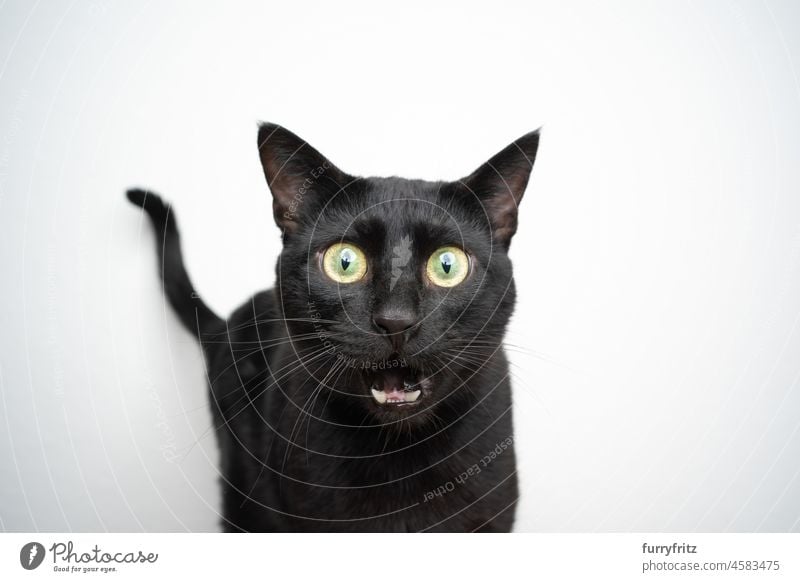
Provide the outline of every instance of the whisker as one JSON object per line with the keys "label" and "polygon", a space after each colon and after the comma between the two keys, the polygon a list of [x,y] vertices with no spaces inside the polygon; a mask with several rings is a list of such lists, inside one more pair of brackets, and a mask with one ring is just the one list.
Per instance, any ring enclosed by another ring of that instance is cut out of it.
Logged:
{"label": "whisker", "polygon": [[[256,399],[260,398],[263,393],[279,380],[324,355],[328,348],[322,347],[312,351],[310,354],[303,356],[308,359],[299,358],[272,372],[273,374],[284,370],[290,366],[294,367],[270,384],[253,397],[249,397],[247,390],[243,390],[243,394],[233,402],[227,405],[225,411],[221,407],[221,403],[216,397],[212,388],[211,392],[213,401],[219,411],[223,421],[220,425],[216,425],[212,422],[200,435],[190,447],[184,456],[184,459],[202,439],[213,430],[218,430],[228,425],[244,411],[251,407]],[[232,415],[226,418],[226,414],[228,414],[232,408],[244,400],[248,397],[248,402]],[[272,371],[268,368],[255,376],[250,382],[259,377]],[[246,385],[240,382],[242,388]],[[292,399],[287,399],[293,404]]]}

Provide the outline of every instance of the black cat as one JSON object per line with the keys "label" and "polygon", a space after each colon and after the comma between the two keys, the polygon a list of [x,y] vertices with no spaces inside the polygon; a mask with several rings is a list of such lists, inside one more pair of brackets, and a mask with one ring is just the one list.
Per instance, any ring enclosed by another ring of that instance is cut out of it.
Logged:
{"label": "black cat", "polygon": [[130,190],[128,200],[145,209],[155,225],[164,289],[182,323],[197,336],[206,357],[212,407],[222,462],[224,528],[229,531],[510,531],[518,497],[508,365],[501,344],[515,301],[515,288],[507,250],[517,227],[517,207],[526,188],[539,142],[538,130],[519,138],[466,178],[451,183],[396,178],[360,178],[345,174],[299,137],[278,125],[262,124],[258,134],[260,158],[273,199],[274,217],[283,234],[283,250],[278,260],[276,288],[256,294],[225,321],[213,313],[195,292],[183,265],[176,222],[170,206],[150,191]]}

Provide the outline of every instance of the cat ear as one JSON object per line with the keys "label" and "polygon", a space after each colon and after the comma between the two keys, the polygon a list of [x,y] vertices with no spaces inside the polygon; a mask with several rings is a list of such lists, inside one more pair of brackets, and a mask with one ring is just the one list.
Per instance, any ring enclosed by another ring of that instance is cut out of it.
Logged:
{"label": "cat ear", "polygon": [[273,196],[273,211],[275,220],[285,233],[291,233],[297,229],[302,213],[310,211],[315,205],[316,199],[336,195],[351,179],[307,142],[281,126],[269,123],[263,123],[259,125],[258,140],[258,149],[265,177]]}
{"label": "cat ear", "polygon": [[482,203],[491,222],[494,238],[507,248],[517,228],[517,209],[525,191],[535,159],[539,142],[540,128],[519,138],[494,156],[466,178],[460,180]]}

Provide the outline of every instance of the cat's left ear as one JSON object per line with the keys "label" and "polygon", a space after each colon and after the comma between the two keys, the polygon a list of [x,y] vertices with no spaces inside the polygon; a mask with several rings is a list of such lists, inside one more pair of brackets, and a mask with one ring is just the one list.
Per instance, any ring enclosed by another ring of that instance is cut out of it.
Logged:
{"label": "cat's left ear", "polygon": [[507,249],[517,228],[518,206],[526,189],[539,145],[540,128],[522,136],[498,153],[467,177],[460,181],[482,202],[489,218],[495,239]]}
{"label": "cat's left ear", "polygon": [[263,123],[259,125],[258,140],[258,149],[265,177],[273,196],[273,212],[275,221],[285,234],[290,234],[297,230],[298,224],[304,217],[318,208],[319,204],[338,194],[352,178],[340,170],[318,151],[298,136],[281,126],[269,123]]}

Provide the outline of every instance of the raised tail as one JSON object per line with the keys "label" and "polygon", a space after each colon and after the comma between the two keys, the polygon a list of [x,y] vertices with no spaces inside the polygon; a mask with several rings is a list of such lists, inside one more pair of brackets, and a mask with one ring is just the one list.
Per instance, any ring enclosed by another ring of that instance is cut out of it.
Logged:
{"label": "raised tail", "polygon": [[155,228],[159,263],[158,267],[167,298],[183,324],[193,334],[212,332],[224,323],[202,300],[194,290],[182,259],[179,234],[176,220],[169,204],[164,202],[157,194],[146,190],[130,189],[126,194],[131,203],[144,209]]}

